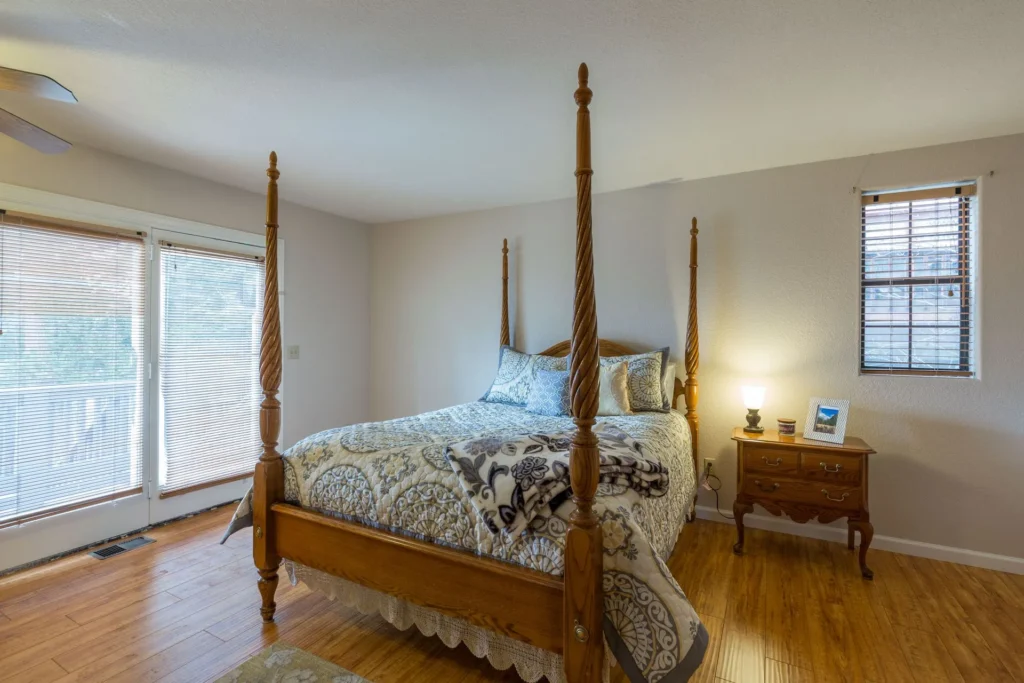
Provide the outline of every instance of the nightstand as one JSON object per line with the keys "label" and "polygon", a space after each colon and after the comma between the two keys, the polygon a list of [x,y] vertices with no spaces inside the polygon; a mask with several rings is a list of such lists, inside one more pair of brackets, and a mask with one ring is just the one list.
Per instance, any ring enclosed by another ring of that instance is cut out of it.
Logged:
{"label": "nightstand", "polygon": [[859,530],[861,537],[859,560],[862,577],[872,579],[874,574],[867,566],[865,558],[873,536],[868,506],[868,458],[874,451],[863,440],[848,436],[842,445],[805,439],[800,436],[779,436],[776,430],[766,430],[760,434],[746,433],[739,426],[733,430],[732,439],[737,442],[737,496],[733,507],[738,536],[734,549],[735,554],[742,554],[744,541],[743,516],[752,511],[755,503],[777,516],[784,513],[795,522],[804,523],[815,518],[822,523],[828,523],[844,517],[848,517],[848,548],[854,549],[854,533]]}

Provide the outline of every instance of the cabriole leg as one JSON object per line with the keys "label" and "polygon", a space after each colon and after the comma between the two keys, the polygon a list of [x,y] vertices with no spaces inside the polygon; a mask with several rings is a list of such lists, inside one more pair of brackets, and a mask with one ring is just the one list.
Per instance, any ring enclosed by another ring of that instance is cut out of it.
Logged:
{"label": "cabriole leg", "polygon": [[751,504],[742,502],[737,500],[733,506],[734,515],[737,531],[738,541],[734,545],[733,550],[735,554],[742,555],[744,546],[745,531],[743,521],[745,514],[752,512],[753,508]]}
{"label": "cabriole leg", "polygon": [[866,560],[867,552],[873,538],[873,526],[867,518],[850,522],[850,528],[858,530],[860,534],[859,563],[863,579],[873,580],[873,572],[867,565]]}

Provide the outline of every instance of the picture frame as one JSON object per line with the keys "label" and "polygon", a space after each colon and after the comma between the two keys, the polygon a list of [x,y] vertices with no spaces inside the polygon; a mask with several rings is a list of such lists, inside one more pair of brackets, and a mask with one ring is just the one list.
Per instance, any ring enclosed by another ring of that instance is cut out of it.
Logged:
{"label": "picture frame", "polygon": [[803,434],[803,438],[840,444],[844,442],[850,404],[849,400],[813,397],[809,401],[808,411]]}

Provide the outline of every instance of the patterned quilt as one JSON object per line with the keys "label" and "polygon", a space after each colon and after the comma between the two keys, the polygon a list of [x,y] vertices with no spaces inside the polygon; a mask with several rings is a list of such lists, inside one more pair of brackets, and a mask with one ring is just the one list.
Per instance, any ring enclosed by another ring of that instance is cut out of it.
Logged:
{"label": "patterned quilt", "polygon": [[[285,500],[324,513],[484,555],[555,575],[564,574],[564,540],[572,501],[537,515],[522,534],[494,533],[477,512],[444,453],[449,445],[470,439],[572,431],[571,418],[538,416],[515,406],[477,402],[390,421],[361,424],[325,431],[300,441],[284,454]],[[708,634],[664,562],[671,553],[696,487],[688,425],[680,413],[672,412],[601,418],[642,444],[646,452],[669,469],[671,482],[666,496],[645,498],[627,486],[601,483],[594,509],[602,521],[604,548],[605,637],[631,682],[687,681],[704,656]],[[241,501],[226,535],[251,524],[251,492]]]}

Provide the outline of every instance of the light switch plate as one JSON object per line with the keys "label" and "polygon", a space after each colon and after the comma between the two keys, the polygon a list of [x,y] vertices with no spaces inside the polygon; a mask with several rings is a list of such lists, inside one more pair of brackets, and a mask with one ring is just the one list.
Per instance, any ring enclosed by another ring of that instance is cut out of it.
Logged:
{"label": "light switch plate", "polygon": [[286,349],[286,358],[289,360],[298,360],[300,356],[300,347],[297,345],[289,345]]}

